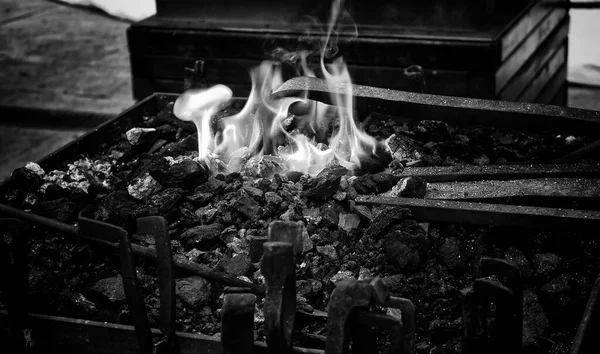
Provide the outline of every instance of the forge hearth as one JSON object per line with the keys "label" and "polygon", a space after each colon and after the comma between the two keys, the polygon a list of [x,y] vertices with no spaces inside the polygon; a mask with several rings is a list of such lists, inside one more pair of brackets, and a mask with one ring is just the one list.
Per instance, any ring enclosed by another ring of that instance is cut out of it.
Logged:
{"label": "forge hearth", "polygon": [[[592,143],[596,136],[535,132],[487,126],[467,127],[441,121],[474,102],[467,100],[457,108],[446,98],[426,96],[431,106],[424,110],[406,110],[407,119],[361,110],[357,118],[371,135],[387,141],[393,161],[377,170],[352,172],[334,163],[313,176],[278,167],[276,157],[254,157],[239,173],[212,173],[204,162],[197,159],[198,140],[195,127],[174,117],[172,110],[176,95],[153,95],[119,117],[38,163],[17,170],[0,189],[4,204],[60,222],[90,228],[82,217],[119,226],[130,233],[138,267],[141,294],[153,328],[160,322],[156,258],[157,239],[139,229],[139,217],[162,216],[166,221],[177,274],[175,280],[178,330],[212,336],[220,333],[224,285],[243,286],[250,281],[253,293],[264,293],[265,275],[261,273],[260,256],[272,221],[290,221],[298,226],[300,242],[295,243],[297,310],[309,323],[295,334],[296,345],[323,348],[326,310],[336,284],[343,280],[381,277],[393,295],[408,299],[416,306],[414,352],[460,352],[462,345],[461,292],[472,285],[482,256],[503,259],[517,266],[523,277],[524,348],[535,353],[570,348],[598,271],[598,243],[582,226],[597,228],[600,217],[595,210],[581,210],[580,205],[590,205],[600,196],[574,194],[549,206],[545,204],[548,193],[529,193],[527,201],[508,199],[509,204],[483,204],[471,196],[433,204],[430,193],[449,181],[505,180],[565,178],[594,179],[600,175],[596,156],[576,160],[577,165],[558,165],[554,162]],[[30,235],[28,312],[125,324],[133,323],[132,312],[126,305],[119,259],[106,250],[72,238],[73,226],[60,223],[63,233],[26,225],[24,234]],[[561,115],[544,106],[529,106],[532,121],[545,114],[555,130],[559,125],[552,114],[573,123],[599,124],[586,116],[592,112],[566,109]],[[257,298],[254,314],[254,340],[265,341],[265,303]],[[500,113],[491,105],[479,114],[500,115],[520,114],[524,106],[505,106]],[[239,112],[243,102],[235,99],[226,114]],[[585,131],[582,125],[570,124],[564,128]],[[111,240],[95,240],[96,244],[107,246]],[[492,198],[485,203],[500,203],[502,198]],[[357,88],[356,94],[377,91]]]}

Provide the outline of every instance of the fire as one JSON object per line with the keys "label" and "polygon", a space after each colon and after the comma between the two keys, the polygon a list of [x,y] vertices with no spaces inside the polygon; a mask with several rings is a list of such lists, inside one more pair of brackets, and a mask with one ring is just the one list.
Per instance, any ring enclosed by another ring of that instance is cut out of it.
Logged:
{"label": "fire", "polygon": [[[342,0],[335,0],[333,4],[325,40],[320,49],[320,63],[324,78],[330,85],[348,85],[349,91],[344,94],[333,94],[332,100],[338,121],[332,121],[332,107],[319,103],[311,103],[308,115],[293,116],[288,113],[292,105],[299,102],[307,103],[307,97],[270,99],[271,92],[283,83],[281,68],[276,61],[265,61],[251,71],[252,89],[244,108],[237,114],[220,119],[218,123],[219,129],[212,131],[211,127],[214,116],[232,95],[230,90],[224,85],[217,85],[203,91],[191,90],[185,92],[175,101],[174,114],[181,119],[194,121],[198,129],[199,149],[199,158],[207,163],[213,172],[239,172],[250,157],[258,155],[273,155],[281,157],[287,164],[288,169],[313,175],[317,174],[330,164],[338,163],[350,170],[361,167],[361,158],[375,153],[379,142],[357,127],[353,114],[354,104],[351,89],[351,78],[346,65],[342,58],[335,59],[332,64],[325,65],[325,57],[331,45],[331,36],[342,7]],[[307,52],[296,53],[305,77],[316,77],[315,73],[307,66]],[[331,123],[338,127],[327,137],[322,136],[328,130]],[[305,129],[287,129],[293,122]]]}

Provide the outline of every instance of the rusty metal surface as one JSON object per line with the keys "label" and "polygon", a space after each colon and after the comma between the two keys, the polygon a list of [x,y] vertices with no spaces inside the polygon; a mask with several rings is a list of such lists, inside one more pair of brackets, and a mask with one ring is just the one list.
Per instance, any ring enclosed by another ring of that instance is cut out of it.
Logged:
{"label": "rusty metal surface", "polygon": [[356,204],[402,206],[410,209],[413,217],[418,220],[433,222],[464,223],[481,225],[508,226],[570,230],[583,229],[587,227],[596,228],[600,226],[600,212],[593,211],[526,206],[494,204],[459,201],[434,200],[410,198],[369,196],[361,195],[356,198]]}
{"label": "rusty metal surface", "polygon": [[295,269],[295,261],[293,244],[285,242],[267,242],[263,244],[264,250],[263,256],[261,260],[260,269],[265,279],[266,289],[265,308],[264,306],[266,339],[268,347],[270,353],[276,354],[280,353],[283,354],[292,352],[292,334],[294,325],[296,310],[296,292]]}
{"label": "rusty metal surface", "polygon": [[161,353],[178,354],[180,350],[175,332],[176,324],[176,303],[175,276],[173,260],[173,256],[171,250],[171,242],[168,232],[168,228],[166,220],[160,216],[141,217],[137,221],[138,234],[149,234],[154,236],[157,255],[159,288],[160,312],[160,323],[163,335],[161,339],[155,346],[155,353],[159,354]]}
{"label": "rusty metal surface", "polygon": [[546,178],[544,179],[504,180],[489,180],[458,182],[452,182],[432,183],[428,184],[425,198],[430,199],[459,200],[489,200],[516,197],[555,197],[578,198],[592,198],[596,199],[600,198],[600,179],[574,178]]}
{"label": "rusty metal surface", "polygon": [[598,317],[600,314],[600,307],[598,303],[598,299],[600,292],[600,274],[598,276],[591,291],[581,320],[571,347],[570,354],[574,354],[595,353],[598,349],[600,345],[600,339],[597,334],[600,327],[600,321]]}
{"label": "rusty metal surface", "polygon": [[482,166],[474,165],[439,166],[425,167],[406,167],[401,174],[403,176],[414,176],[423,178],[429,182],[469,181],[486,180],[498,180],[515,179],[538,178],[579,177],[591,178],[600,177],[600,164],[575,163],[573,164],[525,164],[503,165],[486,165]]}
{"label": "rusty metal surface", "polygon": [[541,126],[546,130],[554,130],[587,136],[600,136],[600,111],[596,111],[559,106],[457,97],[415,93],[361,85],[339,84],[330,84],[322,79],[304,77],[289,79],[274,91],[271,98],[276,99],[284,97],[299,97],[307,93],[309,99],[331,104],[333,95],[351,95],[355,97],[356,109],[363,112],[375,112],[417,120],[438,120],[467,126],[474,125],[490,125],[498,127],[508,127],[526,130],[539,130]]}
{"label": "rusty metal surface", "polygon": [[248,292],[247,289],[226,287],[224,293],[221,317],[221,342],[224,354],[248,354],[252,353],[253,340],[254,336],[254,313],[256,301],[256,296]]}

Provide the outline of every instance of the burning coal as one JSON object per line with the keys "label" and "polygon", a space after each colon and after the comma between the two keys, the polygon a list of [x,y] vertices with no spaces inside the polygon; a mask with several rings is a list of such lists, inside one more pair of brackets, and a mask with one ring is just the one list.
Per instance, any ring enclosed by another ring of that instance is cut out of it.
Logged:
{"label": "burning coal", "polygon": [[[342,11],[342,0],[337,0],[333,2],[326,36],[320,47],[320,64],[324,79],[332,85],[348,85],[349,89],[344,95],[334,94],[332,98],[333,107],[317,103],[307,104],[307,97],[271,99],[270,95],[283,81],[280,64],[275,61],[265,61],[251,71],[252,89],[244,108],[237,114],[219,119],[217,123],[218,129],[212,131],[213,116],[228,103],[232,96],[231,90],[222,84],[203,90],[189,90],[180,95],[174,106],[174,114],[180,119],[194,122],[197,126],[199,145],[199,159],[204,160],[213,172],[227,173],[240,171],[249,158],[259,155],[272,155],[282,159],[287,169],[315,175],[329,165],[338,164],[350,170],[361,168],[361,158],[377,154],[385,144],[370,136],[357,126],[353,114],[354,104],[351,89],[351,79],[347,66],[341,57],[336,59],[330,64],[325,64],[325,58],[329,56],[332,46],[332,33],[337,36],[335,25]],[[297,52],[293,60],[299,60],[303,77],[317,77],[307,64],[307,52]],[[310,107],[307,113],[297,117],[290,113],[290,107],[300,101]]]}

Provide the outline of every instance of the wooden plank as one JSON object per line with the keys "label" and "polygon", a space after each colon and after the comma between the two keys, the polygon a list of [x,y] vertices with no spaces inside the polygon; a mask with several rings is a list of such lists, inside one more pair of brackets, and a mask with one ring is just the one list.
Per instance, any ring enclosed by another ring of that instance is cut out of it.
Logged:
{"label": "wooden plank", "polygon": [[566,46],[561,46],[540,70],[518,98],[518,102],[535,102],[535,98],[541,93],[546,85],[561,67],[566,64]]}
{"label": "wooden plank", "polygon": [[50,10],[55,6],[46,1],[42,0],[31,0],[27,1],[17,0],[3,0],[0,5],[0,26],[31,16]]}
{"label": "wooden plank", "polygon": [[561,106],[567,106],[568,104],[568,84],[569,83],[565,82],[563,84],[552,100],[549,103],[549,104]]}
{"label": "wooden plank", "polygon": [[[476,97],[493,97],[492,84],[492,78],[485,79],[482,73],[471,73],[458,71],[440,70],[425,70],[426,89],[428,93],[460,96],[479,95]],[[183,82],[184,67],[191,67],[196,59],[165,57],[139,57],[132,54],[132,74],[136,77],[145,77],[157,79],[166,79]],[[225,85],[234,84],[251,85],[249,70],[261,62],[257,60],[233,59],[220,59],[210,58],[205,60],[205,77],[209,85],[220,83]],[[353,82],[359,84],[376,86],[399,90],[413,90],[412,84],[403,75],[404,68],[347,65]],[[288,72],[284,79],[293,77],[292,69]],[[319,77],[321,72],[320,68],[314,68]]]}
{"label": "wooden plank", "polygon": [[[549,104],[556,95],[560,90],[566,81],[567,77],[568,65],[564,64],[555,74],[552,78],[548,83],[544,89],[535,100],[536,103]],[[566,126],[565,129],[569,129]]]}
{"label": "wooden plank", "polygon": [[[168,21],[154,17],[132,25],[128,30],[128,40],[130,52],[137,55],[186,57],[191,58],[239,58],[261,60],[269,58],[267,53],[279,47],[297,51],[299,34],[290,32],[272,33],[235,30],[202,30],[189,21]],[[426,39],[414,37],[368,36],[361,36],[348,43],[340,44],[340,52],[349,64],[358,65],[364,64],[388,67],[403,67],[418,64],[426,68],[434,68],[442,70],[473,71],[493,71],[494,48],[493,43],[488,40],[472,40],[461,38],[446,38]]]}
{"label": "wooden plank", "polygon": [[15,107],[29,107],[41,109],[93,111],[100,113],[118,113],[132,104],[126,40],[124,33],[128,24],[99,14],[47,1],[32,0],[19,2],[19,7],[40,6],[48,9],[43,11],[35,11],[0,26],[0,65],[3,69],[0,74],[0,105]]}
{"label": "wooden plank", "polygon": [[557,3],[566,2],[566,0],[542,0],[540,1],[530,1],[528,6],[514,24],[504,33],[500,37],[501,48],[500,53],[500,58],[501,62],[507,59],[512,53],[527,36],[542,20],[545,16],[549,14]]}
{"label": "wooden plank", "polygon": [[513,53],[510,57],[508,57],[496,72],[496,85],[495,89],[498,93],[514,75],[518,70],[536,50],[540,45],[553,31],[568,14],[567,9],[557,8],[550,13],[521,44]]}
{"label": "wooden plank", "polygon": [[568,37],[570,22],[567,17],[555,31],[537,50],[523,65],[516,74],[506,85],[500,92],[500,98],[504,100],[515,101],[523,91],[536,74],[555,52],[558,47],[565,44]]}
{"label": "wooden plank", "polygon": [[432,200],[412,198],[365,196],[360,195],[355,200],[357,204],[374,205],[385,205],[405,207],[411,210],[412,217],[418,220],[429,222],[463,223],[479,225],[516,227],[563,230],[585,229],[587,227],[596,228],[600,226],[600,212],[593,211],[568,209],[482,203],[462,201]]}

